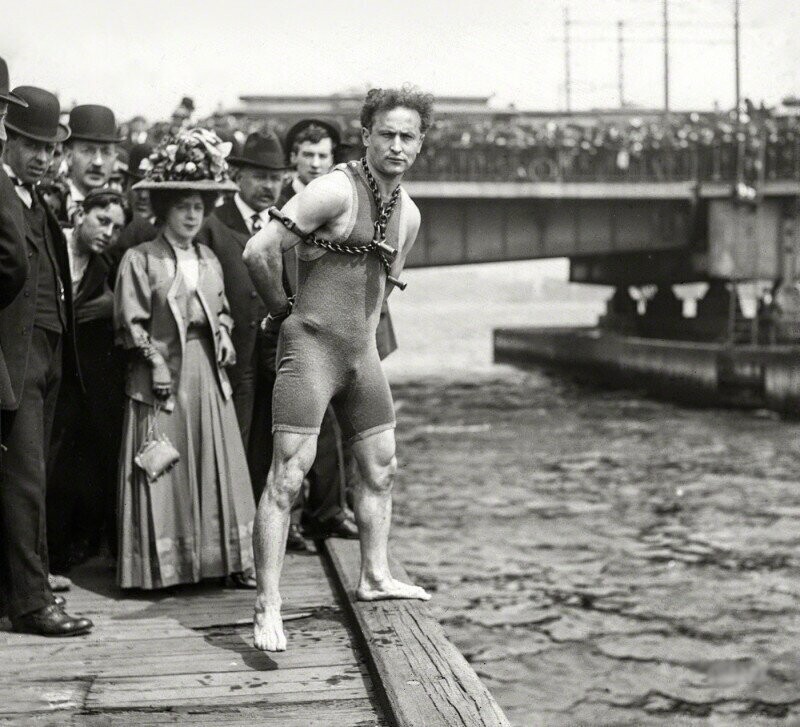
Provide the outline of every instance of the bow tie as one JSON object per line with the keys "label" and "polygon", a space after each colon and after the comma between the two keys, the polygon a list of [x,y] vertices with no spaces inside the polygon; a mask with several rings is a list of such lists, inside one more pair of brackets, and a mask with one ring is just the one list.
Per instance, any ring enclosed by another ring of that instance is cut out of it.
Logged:
{"label": "bow tie", "polygon": [[22,181],[16,176],[10,176],[10,178],[16,187],[20,187],[32,193],[34,186],[32,183],[26,183]]}

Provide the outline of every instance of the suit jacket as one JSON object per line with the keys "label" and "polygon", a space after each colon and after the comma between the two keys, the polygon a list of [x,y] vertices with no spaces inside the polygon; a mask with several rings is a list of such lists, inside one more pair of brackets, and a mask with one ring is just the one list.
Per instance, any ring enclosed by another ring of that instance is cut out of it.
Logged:
{"label": "suit jacket", "polygon": [[[114,293],[114,325],[118,343],[129,349],[136,349],[151,345],[164,361],[171,375],[173,394],[163,407],[170,412],[174,407],[174,393],[179,386],[188,327],[186,316],[190,296],[177,269],[177,260],[169,243],[160,234],[155,240],[143,243],[127,251],[121,261]],[[228,400],[232,392],[227,374],[218,364],[221,328],[231,332],[232,324],[224,288],[222,268],[214,253],[204,244],[196,244],[200,265],[197,293],[211,329],[214,348],[214,364],[222,396]],[[126,379],[126,394],[135,400],[154,406],[156,401],[152,391],[152,370],[149,362],[142,356],[137,356],[130,363]]]}
{"label": "suit jacket", "polygon": [[112,256],[106,253],[91,255],[74,296],[75,316],[76,320],[75,333],[78,361],[85,384],[96,389],[113,389],[121,386],[121,351],[114,345],[113,308],[114,295],[111,286],[111,271],[115,261]]}
{"label": "suit jacket", "polygon": [[[21,208],[13,202],[18,199],[12,183],[0,165],[0,310],[13,302],[23,286],[29,270],[25,241],[25,223]],[[2,349],[0,346],[0,408],[5,402],[14,400],[13,390]]]}
{"label": "suit jacket", "polygon": [[242,255],[250,234],[245,222],[233,198],[229,198],[206,219],[196,240],[207,245],[217,257],[222,267],[225,289],[233,322],[232,340],[237,356],[237,364],[228,370],[232,383],[236,388],[242,372],[252,365],[260,323],[268,311],[252,283],[247,269],[242,259]]}
{"label": "suit jacket", "polygon": [[24,241],[25,237],[25,222],[22,207],[16,202],[20,201],[12,183],[0,164],[0,309],[5,308],[14,300],[22,288],[28,273],[28,260]]}
{"label": "suit jacket", "polygon": [[[2,402],[2,409],[17,409],[27,369],[33,327],[35,318],[38,287],[39,256],[47,253],[36,238],[30,234],[24,221],[23,203],[14,190],[12,183],[11,198],[3,199],[3,204],[11,207],[12,214],[22,220],[25,237],[29,267],[22,290],[7,307],[0,312],[0,346],[3,352],[11,386],[11,397]],[[65,360],[71,363],[70,369],[80,382],[80,369],[78,365],[74,333],[74,316],[71,278],[65,238],[56,218],[38,191],[34,190],[34,194],[46,212],[46,223],[53,238],[56,263],[64,288],[66,317],[67,321],[66,339],[63,346]]]}

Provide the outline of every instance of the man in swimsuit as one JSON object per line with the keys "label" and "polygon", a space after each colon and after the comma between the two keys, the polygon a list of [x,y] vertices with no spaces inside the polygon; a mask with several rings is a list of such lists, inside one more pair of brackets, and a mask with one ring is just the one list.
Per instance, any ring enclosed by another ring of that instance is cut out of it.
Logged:
{"label": "man in swimsuit", "polygon": [[[393,579],[388,567],[388,542],[391,514],[391,487],[396,469],[393,401],[377,350],[375,333],[383,301],[395,285],[405,286],[397,280],[420,226],[420,212],[399,184],[418,154],[431,118],[432,98],[410,88],[370,90],[361,111],[362,139],[367,152],[364,161],[352,161],[313,181],[297,195],[247,244],[243,258],[274,322],[282,321],[278,351],[279,363],[273,399],[274,454],[264,495],[259,503],[254,536],[258,589],[254,621],[255,647],[266,651],[283,651],[287,647],[280,612],[279,580],[284,557],[291,505],[314,459],[320,425],[328,403],[332,404],[345,436],[351,441],[357,477],[355,512],[361,538],[361,570],[357,597],[362,600],[431,598],[424,589]],[[298,291],[293,307],[281,287],[282,252],[298,244]]]}

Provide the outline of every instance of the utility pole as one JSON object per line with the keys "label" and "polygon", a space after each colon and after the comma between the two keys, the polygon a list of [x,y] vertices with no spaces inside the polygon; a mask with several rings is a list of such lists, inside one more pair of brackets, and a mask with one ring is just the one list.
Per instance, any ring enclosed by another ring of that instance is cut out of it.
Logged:
{"label": "utility pole", "polygon": [[669,27],[668,0],[663,0],[663,41],[664,63],[664,109],[665,117],[669,118],[670,110],[669,87]]}
{"label": "utility pole", "polygon": [[565,3],[564,10],[564,47],[565,69],[565,84],[566,110],[571,112],[571,55],[570,32],[570,27],[569,6]]}
{"label": "utility pole", "polygon": [[734,60],[735,66],[735,107],[738,115],[740,111],[740,21],[740,0],[734,0],[734,50],[735,56]]}
{"label": "utility pole", "polygon": [[624,25],[623,21],[619,20],[617,24],[618,34],[618,84],[619,106],[621,110],[625,104],[624,95],[624,47],[623,43]]}

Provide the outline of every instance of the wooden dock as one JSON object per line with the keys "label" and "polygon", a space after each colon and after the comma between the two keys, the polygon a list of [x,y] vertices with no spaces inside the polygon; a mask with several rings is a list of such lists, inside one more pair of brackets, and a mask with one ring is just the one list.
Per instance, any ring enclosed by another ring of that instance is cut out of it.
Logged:
{"label": "wooden dock", "polygon": [[496,362],[522,365],[543,365],[571,371],[603,384],[644,389],[661,398],[696,404],[770,409],[790,418],[800,417],[800,345],[730,345],[721,343],[642,338],[596,328],[542,328],[495,329],[494,334],[494,358]]}
{"label": "wooden dock", "polygon": [[112,727],[118,725],[272,725],[283,727],[507,727],[503,712],[421,602],[359,603],[353,597],[358,565],[358,542],[332,540],[317,554],[288,554],[281,582],[289,650],[274,655],[255,650],[252,644],[253,592],[200,584],[155,593],[118,591],[110,564],[95,559],[73,572],[75,585],[68,595],[68,612],[91,617],[96,627],[86,636],[61,639],[11,633],[7,622],[0,621],[0,725]]}

